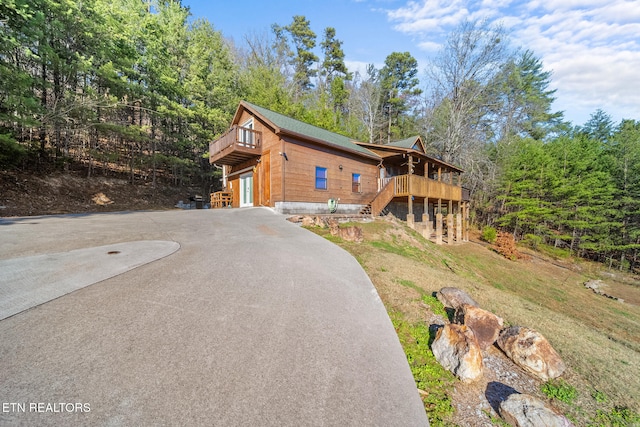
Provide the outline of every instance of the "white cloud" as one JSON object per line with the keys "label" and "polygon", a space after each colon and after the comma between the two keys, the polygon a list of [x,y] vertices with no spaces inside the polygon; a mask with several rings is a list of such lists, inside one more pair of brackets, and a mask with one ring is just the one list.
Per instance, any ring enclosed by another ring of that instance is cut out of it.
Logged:
{"label": "white cloud", "polygon": [[425,41],[418,43],[418,45],[423,51],[432,53],[436,53],[442,48],[442,44],[440,43],[429,41]]}
{"label": "white cloud", "polygon": [[[359,73],[362,78],[366,78],[367,76],[366,71],[369,63],[361,61],[351,61],[345,60],[345,64],[350,72],[355,73]],[[384,64],[373,64],[376,69],[380,69]]]}
{"label": "white cloud", "polygon": [[397,31],[410,34],[416,39],[416,46],[431,55],[443,41],[443,37],[465,19],[487,19],[505,26],[511,33],[514,44],[533,51],[542,61],[546,69],[552,71],[552,86],[558,89],[556,108],[565,111],[565,117],[577,124],[583,124],[596,109],[601,108],[612,116],[616,121],[625,118],[640,119],[640,1],[635,0],[483,0],[479,2],[471,0],[411,0],[402,7],[387,11],[387,17]]}
{"label": "white cloud", "polygon": [[406,6],[393,10],[387,10],[388,18],[392,21],[399,22],[394,28],[400,32],[409,33],[416,33],[434,31],[448,25],[456,25],[470,15],[464,4],[464,0],[456,0],[452,1],[440,0],[423,0],[422,2],[416,1],[409,1]]}

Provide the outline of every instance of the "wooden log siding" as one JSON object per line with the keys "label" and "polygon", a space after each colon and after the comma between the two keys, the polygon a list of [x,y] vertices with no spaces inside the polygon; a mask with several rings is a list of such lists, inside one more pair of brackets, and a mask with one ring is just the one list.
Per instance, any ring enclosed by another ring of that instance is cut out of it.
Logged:
{"label": "wooden log siding", "polygon": [[[329,198],[340,199],[340,205],[357,204],[366,205],[377,194],[377,179],[379,172],[376,159],[364,160],[356,155],[339,151],[332,148],[290,138],[286,138],[282,147],[286,153],[288,160],[283,160],[283,156],[277,156],[284,165],[285,175],[283,201],[289,202],[326,203]],[[316,167],[322,167],[327,169],[327,189],[315,189],[315,182]],[[360,192],[353,192],[352,179],[353,172],[361,175]]]}

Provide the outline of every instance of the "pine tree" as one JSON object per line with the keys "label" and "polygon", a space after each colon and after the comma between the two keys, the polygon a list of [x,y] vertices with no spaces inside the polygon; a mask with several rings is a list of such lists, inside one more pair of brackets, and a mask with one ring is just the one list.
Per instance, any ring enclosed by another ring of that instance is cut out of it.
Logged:
{"label": "pine tree", "polygon": [[293,23],[283,28],[290,34],[295,50],[295,55],[292,59],[292,63],[294,67],[294,81],[297,88],[297,97],[298,99],[310,89],[313,85],[311,78],[317,75],[317,71],[312,67],[314,63],[318,61],[318,58],[312,51],[316,44],[316,34],[311,30],[309,21],[303,16],[297,15],[293,17]]}

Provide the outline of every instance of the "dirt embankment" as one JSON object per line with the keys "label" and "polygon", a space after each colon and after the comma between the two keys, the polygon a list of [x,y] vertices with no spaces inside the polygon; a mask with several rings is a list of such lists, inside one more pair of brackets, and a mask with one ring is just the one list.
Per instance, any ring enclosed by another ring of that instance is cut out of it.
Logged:
{"label": "dirt embankment", "polygon": [[181,200],[188,202],[190,196],[201,193],[201,190],[185,187],[174,187],[159,183],[154,189],[151,182],[142,182],[132,185],[124,178],[99,176],[88,178],[82,172],[54,173],[43,175],[27,173],[0,171],[0,217],[97,212],[167,209],[174,207]]}

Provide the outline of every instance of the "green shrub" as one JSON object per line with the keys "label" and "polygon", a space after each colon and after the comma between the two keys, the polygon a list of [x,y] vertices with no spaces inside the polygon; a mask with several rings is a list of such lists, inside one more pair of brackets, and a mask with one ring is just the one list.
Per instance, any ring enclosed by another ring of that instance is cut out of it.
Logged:
{"label": "green shrub", "polygon": [[627,427],[638,426],[640,423],[640,415],[626,407],[615,406],[609,413],[603,410],[598,410],[595,416],[588,425],[591,427]]}
{"label": "green shrub", "polygon": [[541,391],[548,397],[563,402],[570,405],[577,396],[577,392],[576,388],[572,386],[562,379],[557,380],[549,380],[541,385]]}
{"label": "green shrub", "polygon": [[522,243],[532,248],[532,249],[536,249],[542,244],[543,240],[541,236],[539,236],[532,234],[526,234],[522,240]]}
{"label": "green shrub", "polygon": [[603,392],[598,390],[594,390],[591,394],[591,395],[597,403],[605,403],[608,399],[607,395]]}
{"label": "green shrub", "polygon": [[0,133],[0,167],[13,167],[19,165],[27,155],[27,149],[21,145],[9,134]]}
{"label": "green shrub", "polygon": [[497,230],[493,227],[488,226],[484,227],[481,235],[481,239],[491,244],[492,244],[496,241],[497,237]]}

